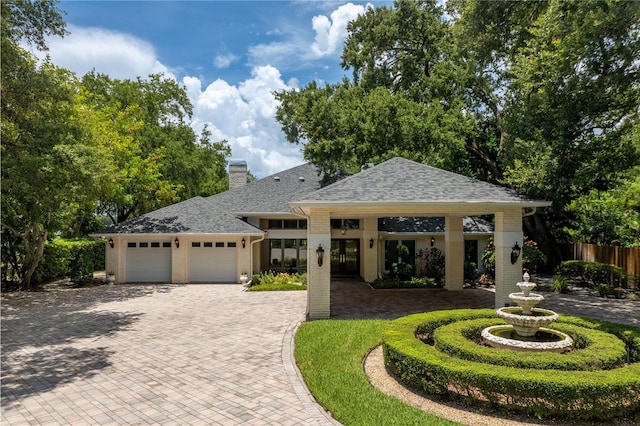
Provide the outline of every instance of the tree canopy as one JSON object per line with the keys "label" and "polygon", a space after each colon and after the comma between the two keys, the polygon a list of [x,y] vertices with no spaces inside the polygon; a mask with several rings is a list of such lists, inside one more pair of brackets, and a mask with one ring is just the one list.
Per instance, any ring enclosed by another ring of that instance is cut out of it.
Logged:
{"label": "tree canopy", "polygon": [[[305,158],[329,171],[339,168],[355,171],[368,162],[377,162],[398,155],[510,187],[532,197],[554,201],[546,216],[528,220],[527,234],[544,240],[552,237],[558,240],[588,239],[600,243],[619,242],[639,244],[637,233],[629,232],[636,225],[624,209],[638,210],[640,201],[619,188],[635,183],[634,166],[640,164],[639,122],[640,88],[640,2],[612,0],[516,2],[506,1],[449,0],[445,6],[434,0],[397,0],[392,7],[371,8],[348,25],[348,35],[342,55],[342,67],[353,74],[341,82],[320,87],[314,82],[300,89],[276,93],[281,103],[276,115],[289,142],[303,144]],[[586,236],[586,216],[580,209],[591,192],[618,200],[607,204],[623,222],[618,226],[608,229],[606,237]]]}
{"label": "tree canopy", "polygon": [[37,49],[46,50],[46,36],[66,34],[65,22],[55,0],[15,0],[0,3],[2,16],[1,51],[1,160],[2,192],[1,207],[3,280],[17,278],[23,288],[32,288],[31,276],[42,258],[45,241],[52,235],[78,236],[102,227],[100,216],[107,214],[114,223],[196,195],[212,195],[227,187],[225,164],[230,151],[226,141],[213,142],[207,128],[198,136],[190,126],[192,108],[185,89],[172,80],[156,74],[144,79],[120,81],[92,72],[80,79],[69,71],[54,65],[48,59],[39,62],[19,44],[26,43]]}

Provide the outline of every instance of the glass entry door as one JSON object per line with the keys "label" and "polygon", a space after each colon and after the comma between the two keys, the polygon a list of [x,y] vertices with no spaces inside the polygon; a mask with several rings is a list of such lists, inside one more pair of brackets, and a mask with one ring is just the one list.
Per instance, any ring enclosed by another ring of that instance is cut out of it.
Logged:
{"label": "glass entry door", "polygon": [[331,271],[332,275],[359,275],[360,269],[359,249],[360,241],[357,239],[334,239],[331,243]]}

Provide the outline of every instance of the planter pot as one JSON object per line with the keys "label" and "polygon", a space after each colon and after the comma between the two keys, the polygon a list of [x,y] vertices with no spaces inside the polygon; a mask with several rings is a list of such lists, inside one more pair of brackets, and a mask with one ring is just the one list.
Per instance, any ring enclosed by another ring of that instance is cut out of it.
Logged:
{"label": "planter pot", "polygon": [[115,278],[116,278],[114,274],[107,274],[106,279],[108,284],[114,284],[115,282]]}
{"label": "planter pot", "polygon": [[245,274],[241,275],[240,276],[240,280],[241,284],[245,285],[249,280],[249,279],[248,275],[243,275]]}

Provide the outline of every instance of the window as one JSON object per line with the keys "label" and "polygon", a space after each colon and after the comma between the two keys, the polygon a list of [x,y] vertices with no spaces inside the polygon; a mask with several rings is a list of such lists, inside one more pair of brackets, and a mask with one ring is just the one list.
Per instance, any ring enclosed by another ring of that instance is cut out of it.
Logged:
{"label": "window", "polygon": [[268,229],[307,229],[307,221],[303,219],[302,220],[288,219],[273,219],[268,221]]}
{"label": "window", "polygon": [[158,242],[152,242],[151,245],[152,248],[158,248],[160,247],[160,243]]}
{"label": "window", "polygon": [[136,243],[134,242],[128,242],[127,245],[128,248],[134,248],[136,247]]}
{"label": "window", "polygon": [[163,242],[162,245],[163,248],[170,248],[171,246],[171,242]]}
{"label": "window", "polygon": [[215,245],[216,248],[224,248],[224,242],[216,242]]}
{"label": "window", "polygon": [[330,223],[332,229],[360,229],[359,223],[359,219],[332,219],[331,218]]}
{"label": "window", "polygon": [[204,242],[204,247],[207,248],[211,248],[213,247],[213,243],[211,242]]}
{"label": "window", "polygon": [[192,242],[191,245],[191,247],[201,247],[201,243],[199,242]]}
{"label": "window", "polygon": [[145,242],[141,242],[140,244],[139,242],[139,247],[142,248],[147,248],[149,247],[149,243]]}
{"label": "window", "polygon": [[227,242],[227,247],[230,248],[235,248],[237,244],[235,243],[237,242]]}
{"label": "window", "polygon": [[302,271],[306,270],[307,262],[307,239],[269,239],[269,268],[273,270]]}

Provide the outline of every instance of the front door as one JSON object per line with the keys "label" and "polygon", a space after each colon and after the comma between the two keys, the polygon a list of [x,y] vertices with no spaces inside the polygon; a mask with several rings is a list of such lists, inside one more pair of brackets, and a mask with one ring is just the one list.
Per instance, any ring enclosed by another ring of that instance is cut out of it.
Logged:
{"label": "front door", "polygon": [[334,239],[331,243],[331,271],[332,275],[359,275],[360,269],[359,246],[360,241],[357,239]]}

